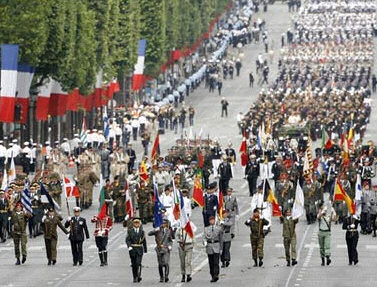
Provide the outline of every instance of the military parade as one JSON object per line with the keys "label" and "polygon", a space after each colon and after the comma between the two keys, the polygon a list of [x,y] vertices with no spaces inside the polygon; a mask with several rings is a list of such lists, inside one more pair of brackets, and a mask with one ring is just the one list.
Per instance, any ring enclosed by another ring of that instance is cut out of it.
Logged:
{"label": "military parade", "polygon": [[[124,48],[121,36],[116,36],[119,46],[98,44],[96,61],[105,61],[96,71],[87,72],[88,81],[84,84],[79,74],[59,74],[40,59],[26,81],[18,61],[30,59],[23,45],[1,36],[0,155],[0,236],[1,280],[7,286],[151,285],[226,284],[269,286],[373,286],[375,275],[373,269],[377,247],[377,157],[374,110],[377,82],[374,59],[377,33],[377,3],[371,0],[330,1],[310,0],[269,1],[245,0],[171,1],[134,1],[103,0],[83,5],[87,18],[97,17],[106,1],[108,13],[147,13],[147,7],[164,9],[164,22],[143,27],[138,33],[146,33],[145,40],[128,34],[134,42],[127,52],[132,59],[131,77],[126,76],[127,59],[105,60],[102,49],[108,49],[108,55]],[[170,25],[180,25],[179,38],[186,33],[196,40],[183,46],[165,43],[170,59],[165,63],[155,57],[149,45],[157,45],[146,31],[157,25],[167,30],[162,37],[175,37]],[[47,13],[63,13],[68,20],[69,8],[53,2]],[[184,13],[185,4],[192,13],[180,24],[169,13]],[[19,97],[26,93],[31,102],[26,118]],[[14,115],[8,121],[9,93],[14,93]],[[86,24],[77,9],[77,38]],[[121,20],[116,26],[106,23],[111,34],[126,28]],[[17,78],[13,84],[12,62],[15,58]],[[75,86],[66,85],[67,78],[76,78]],[[195,12],[203,23],[193,25]],[[210,18],[205,9],[215,9]],[[156,19],[146,16],[135,21]],[[204,30],[203,35],[196,33],[193,29]],[[48,97],[47,108],[41,98]],[[162,63],[155,70],[150,65]],[[118,64],[120,71],[112,71]]]}

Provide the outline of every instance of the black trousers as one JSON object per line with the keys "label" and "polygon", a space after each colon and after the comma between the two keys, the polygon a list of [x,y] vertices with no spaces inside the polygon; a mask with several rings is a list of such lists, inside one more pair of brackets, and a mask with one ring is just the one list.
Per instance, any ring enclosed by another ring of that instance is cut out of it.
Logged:
{"label": "black trousers", "polygon": [[247,179],[249,187],[249,194],[250,196],[254,195],[254,194],[256,191],[257,177],[248,177]]}
{"label": "black trousers", "polygon": [[227,242],[223,242],[223,248],[221,256],[221,262],[230,262],[231,258],[230,252],[231,242],[231,241]]}
{"label": "black trousers", "polygon": [[346,241],[348,253],[349,263],[356,262],[358,261],[358,256],[357,247],[359,236],[358,232],[353,232],[347,231],[346,234]]}
{"label": "black trousers", "polygon": [[131,261],[133,277],[136,278],[140,276],[139,271],[140,268],[142,263],[143,251],[139,249],[141,249],[141,247],[133,247],[135,248],[130,251],[129,252],[130,259]]}
{"label": "black trousers", "polygon": [[108,241],[108,237],[96,236],[95,239],[96,245],[98,249],[99,252],[106,251]]}
{"label": "black trousers", "polygon": [[213,278],[219,276],[219,253],[216,253],[212,254],[208,254],[208,259],[210,271],[210,273]]}
{"label": "black trousers", "polygon": [[76,265],[77,263],[78,262],[83,262],[83,252],[82,248],[83,244],[83,241],[80,241],[70,240],[71,245],[71,249],[73,257],[73,261]]}
{"label": "black trousers", "polygon": [[223,194],[226,194],[227,190],[229,186],[229,181],[231,180],[227,179],[224,179],[220,178],[219,181],[219,188],[220,192],[223,192]]}

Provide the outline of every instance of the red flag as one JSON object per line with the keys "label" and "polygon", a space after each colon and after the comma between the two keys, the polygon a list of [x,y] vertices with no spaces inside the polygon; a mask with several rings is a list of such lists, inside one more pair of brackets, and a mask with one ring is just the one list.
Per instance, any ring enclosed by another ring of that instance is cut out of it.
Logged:
{"label": "red flag", "polygon": [[160,154],[159,138],[159,134],[157,131],[157,133],[152,150],[151,155],[151,161],[152,163],[156,161],[159,154]]}
{"label": "red flag", "polygon": [[67,102],[66,107],[67,111],[77,111],[78,107],[79,97],[79,89],[77,88],[75,88],[72,92],[68,94],[67,98]]}
{"label": "red flag", "polygon": [[198,167],[201,168],[204,166],[204,158],[201,150],[200,149],[198,156]]}
{"label": "red flag", "polygon": [[349,212],[351,214],[355,214],[356,210],[356,206],[355,203],[346,192],[342,186],[339,180],[337,178],[334,190],[334,201],[345,201],[346,204]]}
{"label": "red flag", "polygon": [[140,165],[139,172],[140,177],[145,181],[148,182],[149,178],[149,177],[146,166],[145,160],[143,160]]}
{"label": "red flag", "polygon": [[70,179],[64,176],[64,181],[63,183],[66,194],[66,197],[80,197],[79,191],[78,187],[75,184],[74,185]]}
{"label": "red flag", "polygon": [[219,190],[219,197],[218,199],[219,203],[218,210],[219,218],[221,219],[223,218],[222,215],[224,202],[223,197],[223,192]]}
{"label": "red flag", "polygon": [[64,115],[66,111],[67,99],[67,93],[63,91],[63,90],[59,82],[53,80],[52,88],[51,93],[49,104],[49,114],[53,116],[62,116]]}
{"label": "red flag", "polygon": [[181,210],[180,206],[181,206],[180,198],[180,194],[178,189],[176,189],[174,181],[174,178],[172,181],[173,188],[174,204],[173,213],[175,220],[178,220],[181,216]]}
{"label": "red flag", "polygon": [[105,204],[107,203],[103,204],[100,211],[97,216],[100,220],[103,220],[107,214],[107,204]]}
{"label": "red flag", "polygon": [[196,174],[194,183],[193,192],[192,198],[199,206],[203,208],[204,204],[203,188],[202,183],[202,171],[199,169]]}

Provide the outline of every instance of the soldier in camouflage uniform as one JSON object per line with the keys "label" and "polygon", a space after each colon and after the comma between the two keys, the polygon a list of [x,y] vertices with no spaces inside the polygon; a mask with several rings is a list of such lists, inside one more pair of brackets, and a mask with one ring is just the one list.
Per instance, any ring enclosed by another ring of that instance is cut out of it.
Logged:
{"label": "soldier in camouflage uniform", "polygon": [[55,172],[53,172],[49,177],[49,182],[47,186],[48,186],[48,191],[51,196],[56,202],[59,206],[61,206],[61,202],[62,186],[59,174]]}
{"label": "soldier in camouflage uniform", "polygon": [[307,177],[303,186],[304,200],[304,207],[305,207],[307,223],[310,224],[314,223],[316,220],[317,214],[317,210],[316,203],[318,199],[319,195],[320,183],[317,181],[312,182],[312,179],[309,177]]}
{"label": "soldier in camouflage uniform", "polygon": [[139,213],[139,217],[141,218],[143,224],[147,223],[149,215],[148,207],[149,197],[150,197],[149,192],[143,180],[141,181],[140,182],[140,186],[138,190],[136,195],[138,206]]}
{"label": "soldier in camouflage uniform", "polygon": [[21,256],[20,251],[20,245],[21,243],[22,263],[23,265],[26,261],[27,253],[27,238],[26,229],[27,221],[29,216],[23,209],[22,205],[19,201],[16,205],[15,210],[12,204],[10,208],[11,212],[11,218],[13,226],[13,236],[15,252],[16,261],[15,265],[21,265],[20,256]]}
{"label": "soldier in camouflage uniform", "polygon": [[282,212],[285,213],[288,208],[292,208],[294,195],[294,190],[292,182],[288,179],[288,175],[287,173],[283,173],[280,178],[276,185],[277,196],[278,202],[281,208],[282,208]]}
{"label": "soldier in camouflage uniform", "polygon": [[114,181],[112,185],[114,205],[114,212],[115,222],[122,222],[126,214],[125,197],[125,192],[124,185],[121,184],[119,180],[119,176],[114,176]]}

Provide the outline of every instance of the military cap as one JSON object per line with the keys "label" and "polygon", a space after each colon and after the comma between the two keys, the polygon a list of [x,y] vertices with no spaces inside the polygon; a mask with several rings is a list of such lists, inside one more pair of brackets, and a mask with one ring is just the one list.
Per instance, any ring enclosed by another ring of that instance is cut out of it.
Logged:
{"label": "military cap", "polygon": [[79,207],[74,207],[73,210],[75,212],[80,212],[81,210],[81,208]]}
{"label": "military cap", "polygon": [[136,217],[132,219],[132,222],[136,223],[140,223],[141,221],[142,220],[138,217]]}
{"label": "military cap", "polygon": [[208,185],[208,189],[212,189],[217,187],[217,182],[213,182]]}
{"label": "military cap", "polygon": [[53,207],[49,207],[48,210],[50,212],[54,212],[55,211]]}
{"label": "military cap", "polygon": [[171,222],[167,219],[163,219],[163,223],[169,224]]}
{"label": "military cap", "polygon": [[210,215],[209,220],[215,220],[215,216],[211,216]]}

